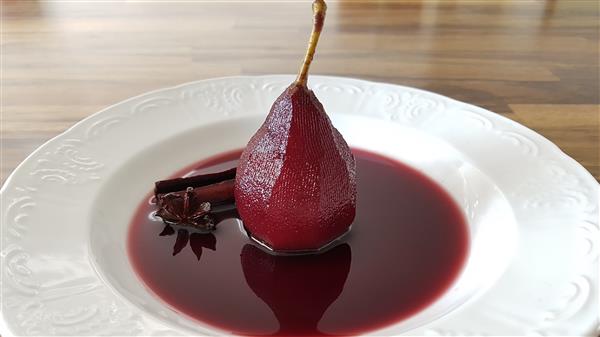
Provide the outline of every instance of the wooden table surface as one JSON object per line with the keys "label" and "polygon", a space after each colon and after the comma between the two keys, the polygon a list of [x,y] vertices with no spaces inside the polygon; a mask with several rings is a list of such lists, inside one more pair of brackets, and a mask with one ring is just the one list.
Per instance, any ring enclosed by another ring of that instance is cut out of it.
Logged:
{"label": "wooden table surface", "polygon": [[[171,2],[120,2],[4,1],[2,11],[2,158],[1,167],[2,181],[34,149],[81,119],[109,105],[147,91],[205,78],[243,74],[295,73],[303,55],[311,22],[310,4],[306,2],[211,1]],[[312,70],[314,74],[329,74],[396,83],[426,89],[486,108],[515,120],[541,133],[586,167],[596,178],[600,178],[599,153],[599,8],[595,0],[499,1],[440,1],[330,1],[327,22]]]}

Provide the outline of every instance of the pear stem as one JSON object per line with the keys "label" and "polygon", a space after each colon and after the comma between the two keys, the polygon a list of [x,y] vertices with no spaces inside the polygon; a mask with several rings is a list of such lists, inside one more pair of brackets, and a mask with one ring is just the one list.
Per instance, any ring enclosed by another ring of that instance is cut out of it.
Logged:
{"label": "pear stem", "polygon": [[325,16],[327,7],[324,0],[315,0],[312,6],[314,19],[313,26],[305,58],[297,77],[296,83],[303,86],[307,85],[308,72],[315,53],[316,48],[324,23]]}

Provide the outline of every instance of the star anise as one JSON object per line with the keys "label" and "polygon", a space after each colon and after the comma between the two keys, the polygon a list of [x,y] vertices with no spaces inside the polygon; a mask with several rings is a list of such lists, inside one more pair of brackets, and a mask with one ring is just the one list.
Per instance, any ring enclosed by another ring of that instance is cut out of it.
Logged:
{"label": "star anise", "polygon": [[214,224],[206,217],[212,208],[210,202],[200,200],[194,192],[194,188],[188,187],[184,192],[173,192],[165,194],[160,194],[157,199],[158,210],[156,216],[160,217],[167,223],[172,224],[187,225],[207,230],[214,229]]}
{"label": "star anise", "polygon": [[232,204],[234,203],[234,197],[233,193],[235,181],[236,168],[222,172],[161,181],[155,183],[155,193],[158,209],[155,216],[161,217],[165,223],[170,224],[195,227],[194,228],[206,231],[214,229],[217,222],[212,216],[213,206],[218,206]]}

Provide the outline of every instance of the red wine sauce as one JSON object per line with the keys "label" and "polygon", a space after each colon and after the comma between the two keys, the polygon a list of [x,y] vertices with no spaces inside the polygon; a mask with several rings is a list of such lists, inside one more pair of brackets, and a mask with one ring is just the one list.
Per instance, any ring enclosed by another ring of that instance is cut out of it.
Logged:
{"label": "red wine sauce", "polygon": [[[385,327],[415,314],[433,302],[448,289],[462,269],[468,250],[468,229],[461,211],[447,193],[433,181],[415,169],[385,157],[360,150],[355,150],[358,180],[357,214],[350,233],[336,246],[319,255],[299,256],[275,256],[265,252],[243,234],[236,219],[228,219],[220,223],[213,233],[203,234],[167,226],[151,216],[155,209],[150,197],[140,205],[130,225],[128,241],[129,257],[138,276],[152,292],[178,311],[201,322],[235,334],[248,335],[354,335]],[[177,173],[176,176],[214,172],[234,167],[241,150],[205,160]]]}

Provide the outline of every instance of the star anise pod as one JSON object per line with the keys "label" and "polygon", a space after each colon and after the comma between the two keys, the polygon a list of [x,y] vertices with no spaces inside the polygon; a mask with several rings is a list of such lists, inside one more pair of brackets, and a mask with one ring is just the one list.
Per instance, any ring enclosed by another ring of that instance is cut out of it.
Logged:
{"label": "star anise pod", "polygon": [[[177,233],[177,235],[173,249],[172,255],[174,256],[180,253],[188,244],[188,243],[199,262],[204,248],[216,251],[216,237],[210,232],[204,232],[190,231],[184,227],[173,226],[167,223],[159,235],[160,236],[171,236]],[[224,220],[231,218],[236,218],[239,216],[235,208],[225,208],[221,207],[207,216],[211,222],[215,225]]]}
{"label": "star anise pod", "polygon": [[186,226],[190,226],[202,230],[210,230],[214,229],[216,222],[211,215],[213,206],[225,205],[234,203],[234,197],[233,193],[235,181],[236,168],[222,172],[161,181],[155,183],[155,193],[158,209],[155,216],[161,217],[165,223],[170,224]]}
{"label": "star anise pod", "polygon": [[188,187],[184,192],[173,192],[165,194],[160,194],[157,199],[158,210],[156,216],[161,217],[166,223],[192,226],[207,230],[213,229],[214,225],[207,217],[211,209],[211,202],[201,201],[194,192],[194,188]]}

